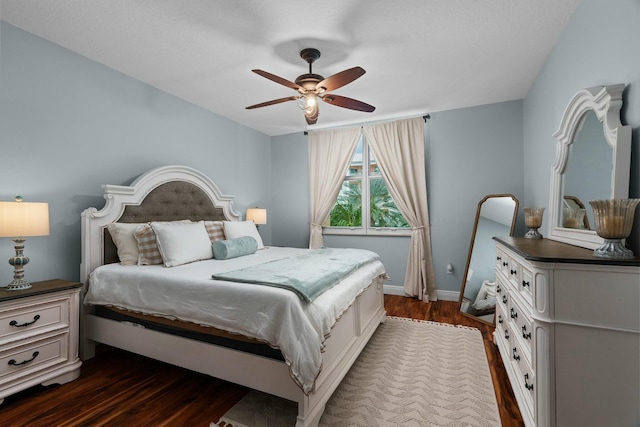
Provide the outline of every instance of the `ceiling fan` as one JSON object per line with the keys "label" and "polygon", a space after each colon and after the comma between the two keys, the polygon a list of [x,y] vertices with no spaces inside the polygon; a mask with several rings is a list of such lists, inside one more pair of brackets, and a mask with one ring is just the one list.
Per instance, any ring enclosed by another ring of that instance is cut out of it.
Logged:
{"label": "ceiling fan", "polygon": [[300,57],[309,64],[309,73],[300,75],[293,82],[262,70],[256,69],[251,70],[255,73],[268,79],[297,91],[298,95],[281,98],[253,105],[245,109],[253,109],[290,101],[298,101],[298,106],[304,111],[305,119],[309,125],[316,124],[319,113],[318,99],[333,105],[349,109],[366,112],[373,112],[376,107],[354,99],[329,93],[327,93],[348,84],[365,74],[365,70],[360,67],[354,67],[335,74],[327,78],[312,72],[312,65],[320,56],[320,51],[314,48],[307,48],[300,51]]}

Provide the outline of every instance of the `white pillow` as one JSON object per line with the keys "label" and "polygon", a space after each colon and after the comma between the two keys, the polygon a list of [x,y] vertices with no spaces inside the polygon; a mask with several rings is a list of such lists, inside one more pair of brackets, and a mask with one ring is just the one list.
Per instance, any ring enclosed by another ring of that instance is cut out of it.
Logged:
{"label": "white pillow", "polygon": [[152,222],[151,225],[154,231],[160,253],[162,256],[165,267],[171,267],[206,259],[211,259],[213,256],[211,242],[203,221],[195,223],[162,223]]}
{"label": "white pillow", "polygon": [[135,230],[141,224],[137,223],[112,223],[107,225],[107,228],[117,249],[118,256],[122,265],[137,265],[139,253],[137,242],[134,235]]}
{"label": "white pillow", "polygon": [[263,249],[264,245],[260,235],[252,219],[248,221],[224,221],[224,228],[226,239],[233,239],[241,237],[248,236],[253,237],[257,241],[258,245],[258,250]]}

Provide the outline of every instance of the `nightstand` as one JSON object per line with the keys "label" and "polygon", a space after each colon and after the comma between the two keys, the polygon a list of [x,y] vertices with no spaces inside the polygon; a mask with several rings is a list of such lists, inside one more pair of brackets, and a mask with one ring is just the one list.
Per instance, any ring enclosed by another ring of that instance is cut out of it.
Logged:
{"label": "nightstand", "polygon": [[79,310],[81,283],[56,279],[33,283],[30,289],[15,291],[10,291],[0,288],[0,405],[7,396],[35,385],[63,384],[77,378],[80,374],[81,361],[78,356],[79,324]]}

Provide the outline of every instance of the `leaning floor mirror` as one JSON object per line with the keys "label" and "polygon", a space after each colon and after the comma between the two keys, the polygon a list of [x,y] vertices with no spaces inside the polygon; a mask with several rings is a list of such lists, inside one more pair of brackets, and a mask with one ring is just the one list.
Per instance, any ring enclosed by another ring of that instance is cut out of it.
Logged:
{"label": "leaning floor mirror", "polygon": [[514,229],[519,203],[516,197],[510,194],[494,194],[485,196],[478,204],[470,244],[463,282],[461,287],[460,298],[460,310],[464,315],[475,318],[486,323],[493,324],[495,320],[496,294],[495,276],[496,254],[494,236],[512,236]]}

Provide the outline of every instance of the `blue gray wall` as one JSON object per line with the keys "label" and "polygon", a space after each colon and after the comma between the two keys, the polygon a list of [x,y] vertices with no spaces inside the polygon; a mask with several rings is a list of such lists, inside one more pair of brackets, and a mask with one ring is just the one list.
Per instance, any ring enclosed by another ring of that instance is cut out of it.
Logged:
{"label": "blue gray wall", "polygon": [[[555,158],[555,141],[552,134],[558,129],[563,112],[571,99],[581,88],[622,83],[629,85],[623,95],[622,123],[633,127],[632,146],[630,197],[640,197],[640,56],[638,52],[640,40],[640,3],[636,0],[584,0],[578,7],[524,100],[524,159],[525,205],[520,206],[548,206],[550,186],[550,171]],[[640,255],[640,213],[636,212],[633,234],[629,240],[635,253]],[[542,230],[548,228],[548,218],[545,217]]]}
{"label": "blue gray wall", "polygon": [[[25,253],[31,260],[26,269],[26,280],[35,281],[51,278],[78,280],[80,257],[80,214],[86,207],[103,207],[101,184],[128,184],[140,174],[154,167],[170,164],[182,164],[201,170],[214,180],[224,194],[237,195],[234,207],[243,214],[247,207],[258,206],[268,207],[271,200],[270,171],[270,138],[262,134],[186,102],[3,22],[0,26],[0,145],[2,152],[0,163],[0,200],[11,200],[19,194],[27,201],[49,202],[51,236],[28,238]],[[11,280],[14,271],[7,261],[13,254],[13,242],[3,237],[0,241],[0,283],[5,284]],[[269,224],[259,228],[266,243],[270,243],[270,228]]]}

